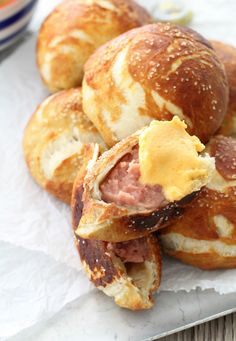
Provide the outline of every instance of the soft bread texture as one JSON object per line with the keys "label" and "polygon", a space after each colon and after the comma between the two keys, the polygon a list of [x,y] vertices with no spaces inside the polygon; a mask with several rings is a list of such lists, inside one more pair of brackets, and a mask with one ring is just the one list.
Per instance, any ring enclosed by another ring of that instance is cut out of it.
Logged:
{"label": "soft bread texture", "polygon": [[217,55],[223,64],[224,65],[229,85],[229,103],[226,116],[225,117],[221,128],[219,132],[224,135],[236,135],[236,48],[230,45],[217,41],[212,41],[213,48],[215,49]]}
{"label": "soft bread texture", "polygon": [[216,170],[211,182],[206,187],[202,189],[198,197],[194,200],[186,207],[185,214],[174,224],[161,231],[160,238],[165,253],[191,265],[204,269],[232,268],[236,266],[236,140],[229,137],[218,136],[212,139],[208,147],[210,154],[216,158]]}
{"label": "soft bread texture", "polygon": [[101,199],[100,185],[110,171],[124,155],[130,152],[131,149],[138,144],[138,141],[141,131],[139,131],[118,143],[112,148],[103,154],[88,172],[85,178],[84,184],[83,205],[84,203],[83,213],[77,230],[76,231],[77,235],[83,238],[102,240],[113,242],[118,242],[143,237],[167,225],[182,214],[183,214],[185,205],[195,197],[196,192],[182,198],[182,200],[170,203],[166,203],[162,208],[156,209],[147,209],[140,207],[126,207],[114,204],[114,202],[108,203]]}
{"label": "soft bread texture", "polygon": [[[133,310],[147,309],[152,307],[154,302],[152,295],[160,286],[161,270],[161,260],[159,247],[156,238],[152,235],[147,237],[146,241],[148,248],[148,257],[144,262],[136,264],[131,262],[127,265],[108,248],[108,243],[102,241],[81,239],[75,234],[75,243],[79,253],[84,270],[88,277],[94,284],[97,288],[101,290],[107,295],[114,298],[115,303],[121,307]],[[82,198],[83,190],[83,179],[85,174],[79,173],[75,181],[73,189],[71,206],[72,208],[72,221],[73,229],[76,230],[82,214],[83,206]],[[98,153],[96,150],[92,159],[96,159]]]}
{"label": "soft bread texture", "polygon": [[228,103],[228,86],[224,69],[210,43],[197,33],[187,28],[169,24],[158,23],[134,29],[109,42],[98,49],[85,64],[85,74],[83,82],[83,107],[85,112],[100,132],[106,142],[110,146],[146,125],[153,119],[164,120],[170,120],[175,115],[184,120],[188,126],[188,131],[200,138],[201,142],[206,142],[219,128],[225,115]]}
{"label": "soft bread texture", "polygon": [[63,91],[49,97],[38,107],[28,123],[24,133],[23,146],[25,158],[30,172],[32,176],[40,186],[64,202],[70,203],[73,183],[78,172],[86,169],[87,164],[93,154],[96,142],[101,145],[101,149],[105,148],[102,138],[93,125],[83,113],[81,103],[81,89],[70,89],[72,90]]}
{"label": "soft bread texture", "polygon": [[37,47],[37,60],[39,69],[43,80],[49,89],[53,92],[81,85],[83,74],[83,65],[96,48],[124,32],[128,30],[151,22],[151,18],[146,10],[131,0],[66,0],[56,7],[56,9],[47,17],[42,26],[39,33]]}

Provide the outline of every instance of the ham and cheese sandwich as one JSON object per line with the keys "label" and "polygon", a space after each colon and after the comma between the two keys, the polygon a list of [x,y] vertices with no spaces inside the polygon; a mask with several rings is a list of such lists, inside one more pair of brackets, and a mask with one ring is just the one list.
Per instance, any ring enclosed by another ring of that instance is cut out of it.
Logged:
{"label": "ham and cheese sandwich", "polygon": [[154,121],[147,127],[123,140],[101,156],[88,172],[84,182],[83,206],[83,213],[76,231],[77,235],[82,238],[101,240],[111,242],[119,242],[144,237],[173,221],[183,214],[186,204],[194,198],[199,190],[209,182],[214,169],[214,159],[205,154],[200,154],[205,149],[197,137],[189,135],[186,131],[186,125],[177,116],[170,121]]}
{"label": "ham and cheese sandwich", "polygon": [[[114,243],[96,240],[90,240],[81,238],[75,235],[75,242],[84,270],[88,277],[98,289],[102,290],[107,295],[113,298],[116,304],[124,308],[134,310],[147,309],[153,307],[153,293],[157,290],[160,285],[161,273],[161,260],[160,251],[157,238],[153,235],[120,243]],[[72,221],[73,229],[76,229],[81,218],[83,207],[82,199],[84,174],[79,172],[73,187],[71,208],[72,206]]]}

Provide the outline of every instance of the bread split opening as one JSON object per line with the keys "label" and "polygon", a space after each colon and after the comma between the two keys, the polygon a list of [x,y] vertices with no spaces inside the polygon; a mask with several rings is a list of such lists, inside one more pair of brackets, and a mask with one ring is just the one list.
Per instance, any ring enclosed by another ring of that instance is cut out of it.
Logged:
{"label": "bread split opening", "polygon": [[214,159],[209,157],[207,154],[203,156],[199,154],[205,148],[197,137],[189,135],[186,131],[186,125],[178,117],[174,117],[170,122],[153,121],[139,136],[139,143],[130,150],[127,154],[123,156],[111,170],[100,185],[101,199],[108,203],[114,203],[121,206],[141,208],[150,210],[164,207],[170,202],[180,200],[189,194],[198,190],[209,182],[214,169]]}
{"label": "bread split opening", "polygon": [[151,266],[149,245],[148,245],[146,237],[124,242],[112,243],[108,243],[108,249],[112,251],[115,255],[121,259],[125,268],[127,275],[132,281],[135,286],[142,290],[149,292],[151,289],[155,280],[156,275],[153,270]]}
{"label": "bread split opening", "polygon": [[143,184],[139,181],[141,173],[140,172],[139,158],[138,154],[139,148],[137,144],[131,151],[121,158],[112,170],[108,174],[100,186],[101,196],[102,200],[109,203],[113,202],[114,203],[121,206],[132,206],[147,209],[152,209],[164,207],[167,203],[162,190],[161,186],[157,185],[155,186],[151,186]]}
{"label": "bread split opening", "polygon": [[127,277],[138,290],[142,298],[144,306],[146,304],[151,305],[151,294],[154,289],[159,281],[157,267],[160,267],[162,265],[156,263],[157,261],[154,255],[150,250],[150,245],[147,240],[147,238],[141,238],[133,240],[124,242],[114,243],[107,243],[107,250],[121,261],[120,266],[121,264],[127,276]]}

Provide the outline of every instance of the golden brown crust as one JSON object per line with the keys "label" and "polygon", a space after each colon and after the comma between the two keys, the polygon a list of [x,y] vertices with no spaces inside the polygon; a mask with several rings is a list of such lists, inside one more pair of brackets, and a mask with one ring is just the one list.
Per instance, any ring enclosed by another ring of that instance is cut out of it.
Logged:
{"label": "golden brown crust", "polygon": [[[236,266],[236,175],[235,166],[231,162],[236,155],[236,149],[232,143],[233,139],[221,136],[217,136],[210,142],[209,147],[210,154],[216,157],[217,178],[222,179],[218,185],[214,185],[214,177],[210,184],[201,190],[197,198],[186,207],[185,214],[174,224],[161,231],[160,236],[166,253],[186,263],[205,269],[229,268]],[[225,145],[225,140],[227,140],[234,154],[231,160],[227,159],[228,155],[224,154],[225,151],[222,146]],[[223,170],[222,163],[219,168],[218,160],[222,161],[222,155],[226,157]],[[231,177],[227,179],[232,164],[234,168],[234,177],[233,179],[230,171]],[[219,145],[219,140],[224,141],[220,148],[216,149],[215,145]]]}
{"label": "golden brown crust", "polygon": [[236,202],[235,193],[236,187],[232,187],[223,192],[222,193],[205,187],[199,194],[197,198],[190,203],[186,209],[184,215],[174,224],[169,226],[161,231],[164,235],[171,232],[178,233],[186,237],[198,240],[223,240],[227,244],[235,243],[236,231],[235,227],[229,238],[220,238],[213,220],[213,217],[217,215],[221,215],[228,219],[231,223],[236,225]]}
{"label": "golden brown crust", "polygon": [[[149,236],[143,241],[147,243],[148,251],[148,259],[140,265],[134,264],[125,265],[108,247],[108,243],[103,241],[91,240],[83,239],[75,235],[75,243],[79,253],[83,267],[90,280],[94,283],[94,285],[108,295],[114,297],[116,303],[122,307],[134,310],[147,309],[152,307],[153,303],[153,299],[152,294],[160,287],[161,269],[161,259],[159,246],[155,236]],[[72,213],[72,225],[75,232],[82,214],[83,206],[82,198],[83,190],[83,179],[85,174],[78,174],[74,184],[71,203]],[[119,291],[113,291],[113,288],[119,288]],[[151,283],[148,278],[150,275],[152,278]],[[136,274],[140,281],[136,281]]]}
{"label": "golden brown crust", "polygon": [[214,158],[215,156],[215,162],[216,168],[219,173],[224,179],[229,181],[231,180],[235,180],[236,178],[236,139],[229,137],[225,137],[221,135],[214,137],[214,139],[209,143],[211,154]]}
{"label": "golden brown crust", "polygon": [[[78,237],[75,242],[85,271],[89,278],[95,286],[109,296],[114,297],[116,303],[123,308],[134,310],[148,309],[152,307],[154,302],[152,295],[160,287],[161,269],[161,257],[158,242],[155,236],[151,235],[145,238],[148,249],[148,257],[145,262],[136,264],[135,263],[126,265],[112,252],[107,247],[107,243],[102,241],[90,240],[82,239]],[[142,286],[135,282],[135,275],[132,276],[131,270],[135,272],[137,276],[140,271],[141,275],[144,268],[148,276],[150,276],[149,271],[152,272],[153,280],[150,288],[145,289],[145,278],[144,276]],[[116,284],[119,289],[120,293],[113,294],[112,286],[115,288]],[[146,262],[150,264],[153,268],[145,269]],[[146,293],[142,293],[143,289],[144,286],[144,291],[148,291]],[[118,294],[121,298],[117,298]]]}
{"label": "golden brown crust", "polygon": [[169,120],[176,114],[186,121],[190,133],[196,135],[205,143],[216,131],[222,122],[228,103],[228,86],[224,70],[209,42],[192,30],[175,25],[158,23],[134,29],[109,42],[98,49],[85,64],[85,75],[83,83],[83,109],[100,132],[108,145],[112,145],[141,127],[147,124],[154,118],[164,120]]}
{"label": "golden brown crust", "polygon": [[81,103],[81,89],[71,89],[71,90],[60,92],[46,99],[36,110],[30,119],[24,133],[23,146],[26,163],[32,176],[38,184],[59,199],[70,204],[73,183],[76,175],[80,169],[81,173],[86,168],[94,149],[94,143],[102,143],[102,139],[96,129],[83,113]]}
{"label": "golden brown crust", "polygon": [[109,40],[130,29],[151,22],[151,18],[143,8],[131,0],[89,0],[85,1],[79,0],[67,0],[58,5],[52,13],[47,17],[42,26],[39,33],[37,47],[37,61],[43,80],[52,92],[81,85],[83,74],[83,65],[89,56],[93,53],[96,48]]}
{"label": "golden brown crust", "polygon": [[99,185],[114,165],[138,143],[139,131],[120,142],[111,149],[104,153],[90,170],[87,175],[84,182],[84,186],[83,203],[84,203],[83,214],[76,232],[80,237],[84,238],[117,242],[140,238],[149,234],[165,226],[178,217],[183,214],[186,203],[192,200],[196,193],[190,194],[178,202],[170,203],[158,210],[150,210],[119,206],[114,203],[107,203],[101,200]]}
{"label": "golden brown crust", "polygon": [[229,103],[226,115],[219,133],[226,135],[236,134],[236,77],[236,48],[230,45],[217,41],[212,41],[213,48],[215,49],[217,55],[223,64],[224,65],[229,85]]}
{"label": "golden brown crust", "polygon": [[200,268],[204,270],[205,270],[228,269],[236,267],[236,257],[231,257],[221,256],[215,252],[214,251],[209,254],[210,253],[202,253],[197,256],[194,254],[179,251],[172,253],[168,251],[168,255],[172,256],[177,259],[183,262],[196,267]]}

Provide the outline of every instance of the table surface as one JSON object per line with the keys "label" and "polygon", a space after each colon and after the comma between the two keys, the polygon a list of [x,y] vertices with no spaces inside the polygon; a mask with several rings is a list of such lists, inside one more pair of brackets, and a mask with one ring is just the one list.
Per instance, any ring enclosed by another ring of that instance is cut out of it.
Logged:
{"label": "table surface", "polygon": [[169,336],[159,339],[161,341],[219,341],[236,341],[236,313],[234,313],[206,323],[197,326]]}
{"label": "table surface", "polygon": [[[172,335],[160,339],[158,340],[165,341],[190,341],[188,340],[195,341],[224,341],[222,340],[231,341],[236,341],[236,313],[208,322],[194,327]],[[230,30],[227,31],[228,35],[226,35],[224,40],[233,43],[233,32]],[[222,7],[222,0],[212,0],[209,2],[214,2]],[[38,21],[39,15],[37,15],[34,21],[32,26],[38,26]],[[220,40],[223,36],[224,32],[217,32]],[[210,32],[210,38],[216,38],[215,34]],[[235,6],[235,4],[232,0],[226,3],[232,6],[233,2]],[[215,31],[219,31],[219,26],[215,25]],[[1,55],[1,59],[3,59],[3,54]],[[212,18],[208,21],[213,21]]]}

